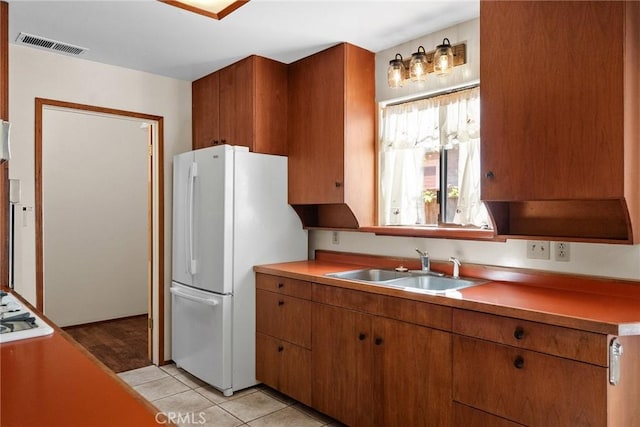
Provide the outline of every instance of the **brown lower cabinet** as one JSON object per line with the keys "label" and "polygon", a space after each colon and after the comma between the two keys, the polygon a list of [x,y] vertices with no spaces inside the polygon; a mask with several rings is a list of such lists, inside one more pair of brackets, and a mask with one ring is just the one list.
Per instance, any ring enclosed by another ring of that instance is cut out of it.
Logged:
{"label": "brown lower cabinet", "polygon": [[[257,273],[256,379],[350,426],[410,427],[415,426],[459,427],[640,426],[640,406],[636,403],[640,392],[640,336],[615,336],[508,317],[449,307],[407,299]],[[609,345],[614,338],[624,345],[619,384],[610,384]]]}
{"label": "brown lower cabinet", "polygon": [[[307,283],[314,293],[308,310],[299,310],[292,307],[294,303],[303,305],[309,301],[298,298],[292,298],[277,291],[294,293],[287,279],[269,275],[256,274],[257,288],[257,379],[262,382],[350,426],[449,426],[451,417],[451,338],[450,333],[422,325],[441,324],[451,318],[449,308],[317,284]],[[310,351],[291,341],[301,342],[300,325],[307,325],[311,341]],[[389,316],[420,323],[416,324],[391,318]],[[310,314],[311,323],[306,322]],[[300,295],[300,287],[295,292]]]}

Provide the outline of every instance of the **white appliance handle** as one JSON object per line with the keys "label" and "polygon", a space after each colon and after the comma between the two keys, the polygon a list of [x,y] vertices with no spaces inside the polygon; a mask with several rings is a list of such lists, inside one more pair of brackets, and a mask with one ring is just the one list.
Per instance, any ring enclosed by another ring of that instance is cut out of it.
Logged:
{"label": "white appliance handle", "polygon": [[193,162],[189,169],[189,175],[188,179],[189,183],[188,194],[188,237],[188,258],[187,262],[188,266],[188,271],[191,275],[195,275],[197,272],[197,262],[194,256],[194,196],[195,182],[197,175],[197,163]]}
{"label": "white appliance handle", "polygon": [[214,306],[218,305],[220,303],[216,299],[206,298],[201,298],[197,296],[192,295],[181,292],[178,288],[170,288],[170,292],[174,295],[178,297],[182,298],[199,303]]}

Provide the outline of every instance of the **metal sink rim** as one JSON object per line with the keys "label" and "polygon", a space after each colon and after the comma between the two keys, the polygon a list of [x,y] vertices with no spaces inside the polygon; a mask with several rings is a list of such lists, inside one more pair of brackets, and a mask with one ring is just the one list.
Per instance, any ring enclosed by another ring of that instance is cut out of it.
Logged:
{"label": "metal sink rim", "polygon": [[[381,269],[380,268],[367,268],[330,273],[326,273],[325,276],[344,280],[355,281],[375,285],[380,285],[403,289],[416,292],[422,292],[430,294],[443,295],[486,283],[486,280],[463,277],[455,278],[451,276],[446,276],[440,273],[426,272],[419,270],[399,271],[387,269]],[[400,274],[400,277],[383,280],[375,280],[353,277],[360,273],[370,271],[383,271],[395,274]],[[416,282],[421,283],[424,277],[431,277],[436,281],[451,281],[453,286],[440,289],[435,289],[423,288],[419,286],[411,286]]]}

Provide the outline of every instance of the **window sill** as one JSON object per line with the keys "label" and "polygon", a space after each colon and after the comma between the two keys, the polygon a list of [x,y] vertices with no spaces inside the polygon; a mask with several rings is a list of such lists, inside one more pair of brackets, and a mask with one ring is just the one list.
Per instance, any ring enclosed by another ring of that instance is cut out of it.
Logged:
{"label": "window sill", "polygon": [[377,235],[412,237],[425,237],[449,239],[472,240],[497,241],[506,241],[506,238],[496,235],[494,230],[486,230],[473,228],[451,227],[446,227],[442,226],[434,227],[386,226],[373,226],[369,227],[361,227],[358,231],[367,232],[371,232]]}

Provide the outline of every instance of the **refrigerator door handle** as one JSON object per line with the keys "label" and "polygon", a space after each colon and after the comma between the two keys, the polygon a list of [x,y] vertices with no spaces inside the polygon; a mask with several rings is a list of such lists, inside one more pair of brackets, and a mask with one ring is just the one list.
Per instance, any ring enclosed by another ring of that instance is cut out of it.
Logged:
{"label": "refrigerator door handle", "polygon": [[219,301],[215,299],[211,298],[200,298],[200,297],[181,292],[178,288],[170,288],[170,293],[178,297],[186,299],[197,303],[204,304],[212,306],[216,306],[219,305]]}
{"label": "refrigerator door handle", "polygon": [[197,175],[197,163],[194,162],[189,169],[189,173],[188,203],[187,202],[188,214],[187,216],[188,220],[188,258],[187,262],[189,273],[194,276],[197,272],[197,262],[194,256],[194,203],[195,202],[194,198],[195,182]]}

